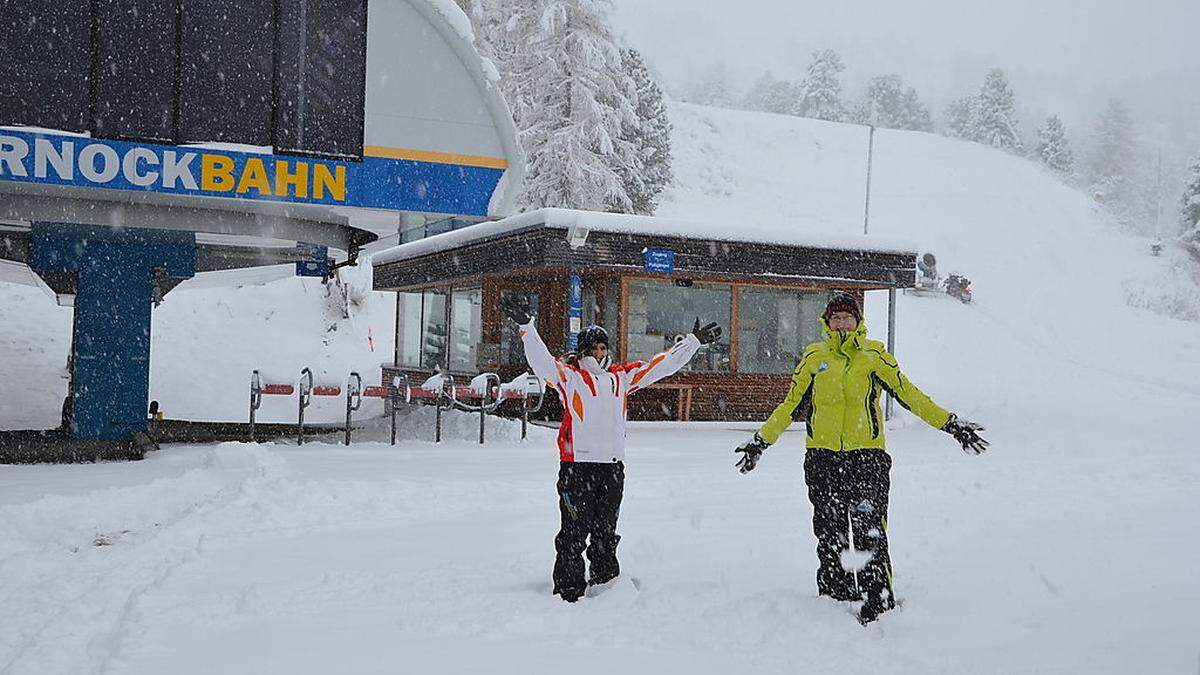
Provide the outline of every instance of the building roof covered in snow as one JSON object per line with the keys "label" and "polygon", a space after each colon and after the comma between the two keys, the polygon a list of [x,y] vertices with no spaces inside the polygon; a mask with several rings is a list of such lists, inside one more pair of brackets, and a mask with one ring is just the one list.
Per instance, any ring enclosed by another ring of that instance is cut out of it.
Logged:
{"label": "building roof covered in snow", "polygon": [[858,281],[877,286],[912,286],[917,248],[908,242],[865,236],[813,233],[794,223],[697,222],[653,217],[547,208],[470,226],[396,246],[373,255],[376,289],[393,289],[513,269],[548,268],[647,268],[649,250],[670,252],[672,273],[715,273],[738,277],[779,276],[793,278]]}

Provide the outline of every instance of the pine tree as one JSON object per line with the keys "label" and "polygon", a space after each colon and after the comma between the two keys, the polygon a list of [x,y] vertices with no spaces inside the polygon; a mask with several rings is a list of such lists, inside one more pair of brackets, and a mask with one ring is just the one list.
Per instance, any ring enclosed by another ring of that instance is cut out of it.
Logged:
{"label": "pine tree", "polygon": [[949,136],[971,140],[971,127],[975,114],[976,100],[974,96],[964,96],[954,101],[947,106],[945,114],[947,131]]}
{"label": "pine tree", "polygon": [[672,179],[670,134],[671,127],[662,91],[650,74],[639,52],[632,49],[622,49],[622,67],[634,84],[636,95],[635,118],[632,123],[626,123],[622,129],[622,140],[628,141],[636,150],[634,164],[619,167],[617,171],[623,180],[630,204],[628,209],[622,209],[620,204],[611,204],[609,210],[652,215],[657,205],[657,197]]}
{"label": "pine tree", "polygon": [[1003,70],[996,68],[988,72],[977,100],[969,134],[970,139],[988,145],[1020,154],[1022,148],[1016,120],[1014,96]]}
{"label": "pine tree", "polygon": [[1056,115],[1052,115],[1047,118],[1046,122],[1038,131],[1036,154],[1040,161],[1064,178],[1069,178],[1074,172],[1074,158],[1067,141],[1065,127],[1060,119]]}
{"label": "pine tree", "polygon": [[638,148],[622,135],[626,125],[636,126],[636,85],[622,68],[621,56],[607,20],[610,0],[506,0],[502,11],[483,18],[496,24],[499,37],[491,46],[502,65],[502,88],[511,107],[527,160],[527,174],[520,204],[523,208],[560,207],[583,209],[631,211],[634,207],[621,173],[639,165]]}
{"label": "pine tree", "polygon": [[784,80],[780,80],[773,83],[769,90],[764,101],[764,110],[771,113],[797,115],[797,102],[799,98],[799,86],[795,83]]}
{"label": "pine tree", "polygon": [[773,87],[777,81],[774,77],[772,73],[768,70],[755,79],[745,96],[742,103],[743,108],[747,110],[760,111],[766,111],[767,100]]}
{"label": "pine tree", "polygon": [[1096,126],[1088,172],[1090,191],[1094,198],[1124,223],[1129,224],[1137,220],[1140,210],[1137,186],[1136,147],[1132,120],[1125,106],[1118,100],[1113,99],[1101,114]]}
{"label": "pine tree", "polygon": [[1181,200],[1181,226],[1185,239],[1194,245],[1200,246],[1200,154],[1191,161],[1187,169],[1187,180]]}
{"label": "pine tree", "polygon": [[845,68],[839,54],[833,50],[827,49],[813,53],[813,59],[808,67],[807,76],[801,87],[801,95],[797,109],[799,116],[831,121],[841,121],[845,116],[845,107],[841,99],[841,84],[838,76]]}
{"label": "pine tree", "polygon": [[686,89],[685,98],[686,102],[718,107],[732,107],[734,99],[729,82],[728,70],[724,61],[718,60],[711,65],[700,80],[694,82]]}
{"label": "pine tree", "polygon": [[901,76],[894,74],[875,77],[870,81],[864,98],[850,114],[850,119],[855,122],[887,128],[926,131],[933,127],[929,112],[919,100],[919,96],[914,88],[905,86]]}

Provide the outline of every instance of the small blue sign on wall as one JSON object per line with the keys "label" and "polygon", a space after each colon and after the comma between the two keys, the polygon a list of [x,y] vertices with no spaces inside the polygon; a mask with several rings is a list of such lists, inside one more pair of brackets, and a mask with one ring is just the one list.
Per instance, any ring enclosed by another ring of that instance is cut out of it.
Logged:
{"label": "small blue sign on wall", "polygon": [[304,242],[297,242],[297,248],[308,252],[311,257],[309,261],[296,261],[296,275],[302,277],[319,277],[323,278],[329,275],[331,271],[330,260],[328,256],[328,247]]}
{"label": "small blue sign on wall", "polygon": [[674,267],[675,251],[667,249],[648,248],[644,250],[644,269],[649,272],[670,273],[674,272]]}

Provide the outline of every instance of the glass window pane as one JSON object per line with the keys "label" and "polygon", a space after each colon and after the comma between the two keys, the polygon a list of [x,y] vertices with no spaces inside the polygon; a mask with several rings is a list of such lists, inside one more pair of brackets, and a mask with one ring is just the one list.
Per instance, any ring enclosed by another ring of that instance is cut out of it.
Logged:
{"label": "glass window pane", "polygon": [[450,358],[450,370],[457,372],[467,372],[474,373],[478,371],[478,349],[482,339],[482,292],[480,288],[468,289],[455,288],[452,292]]}
{"label": "glass window pane", "polygon": [[396,365],[404,367],[420,368],[421,324],[422,297],[420,293],[399,293],[397,310],[398,322],[396,340]]}
{"label": "glass window pane", "polygon": [[719,342],[701,347],[700,351],[683,370],[688,371],[726,371],[730,369],[729,331],[731,304],[731,287],[723,284],[697,284],[682,286],[669,282],[634,280],[629,283],[627,338],[628,358],[632,360],[647,358],[669,347],[677,337],[690,332],[697,317],[704,323],[715,321],[725,330]]}
{"label": "glass window pane", "polygon": [[421,368],[430,369],[444,365],[445,348],[447,344],[446,305],[446,291],[425,291],[424,296],[424,302],[422,328],[422,345]]}
{"label": "glass window pane", "polygon": [[[500,346],[501,356],[500,360],[502,366],[517,366],[525,369],[528,365],[524,354],[523,345],[516,324],[506,318],[502,322]],[[535,293],[526,293],[521,291],[507,290],[501,290],[502,300],[515,295],[522,295],[528,299],[533,314],[537,314],[539,306],[539,295]]]}
{"label": "glass window pane", "polygon": [[794,291],[783,289],[743,287],[739,291],[738,370],[744,373],[787,373],[793,370],[805,348],[810,344],[822,339],[819,317],[826,301],[826,294],[822,292]]}

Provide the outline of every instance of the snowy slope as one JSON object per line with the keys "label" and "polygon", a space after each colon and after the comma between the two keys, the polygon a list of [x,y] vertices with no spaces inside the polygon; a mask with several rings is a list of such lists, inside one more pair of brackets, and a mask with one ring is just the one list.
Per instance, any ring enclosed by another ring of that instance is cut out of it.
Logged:
{"label": "snowy slope", "polygon": [[[945,406],[986,424],[993,451],[976,459],[901,411],[888,429],[894,463],[889,530],[901,609],[864,631],[843,606],[815,597],[813,541],[801,467],[803,431],[788,433],[749,477],[736,474],[731,450],[750,433],[736,425],[638,425],[630,432],[621,550],[624,583],[571,607],[548,595],[556,521],[552,433],[539,428],[522,444],[511,425],[492,430],[498,441],[482,449],[473,443],[474,419],[453,415],[447,442],[434,447],[426,409],[407,421],[402,446],[218,446],[168,449],[139,464],[0,468],[0,602],[10,617],[0,638],[0,672],[593,672],[670,673],[921,672],[1195,672],[1197,665],[1196,485],[1200,483],[1194,428],[1200,397],[1200,324],[1167,316],[1189,317],[1197,295],[1193,267],[1173,251],[1151,259],[1147,241],[1125,235],[1083,198],[1028,163],[986,148],[923,134],[878,132],[871,232],[918,241],[974,280],[977,302],[969,307],[943,297],[900,296],[897,354],[910,377]],[[693,220],[785,218],[802,227],[861,232],[863,130],[794,118],[678,105],[674,107],[678,180],[660,213]],[[241,411],[246,363],[328,362],[331,371],[387,353],[390,305],[368,305],[357,328],[323,343],[320,295],[293,286],[172,294],[155,319],[156,359],[187,364],[154,371],[166,409]],[[0,358],[1,375],[61,372],[62,358],[20,344],[25,365]],[[34,299],[51,307],[25,323],[44,334],[61,329],[64,313],[43,296],[7,297],[3,311],[29,311]],[[236,378],[227,404],[214,388],[189,397],[184,384],[205,368],[202,383]],[[866,314],[873,333],[881,336],[886,305],[873,293]],[[375,325],[376,352],[364,351],[363,325]],[[224,341],[223,358],[205,358],[207,341]],[[358,350],[333,363],[335,348]]]}

